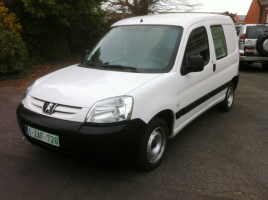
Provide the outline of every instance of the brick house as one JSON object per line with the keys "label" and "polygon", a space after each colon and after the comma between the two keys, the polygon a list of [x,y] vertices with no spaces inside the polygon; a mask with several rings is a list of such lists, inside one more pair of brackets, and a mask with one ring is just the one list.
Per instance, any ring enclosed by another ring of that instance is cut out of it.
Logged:
{"label": "brick house", "polygon": [[268,0],[252,0],[252,2],[247,14],[245,18],[245,23],[248,24],[249,24],[268,23]]}

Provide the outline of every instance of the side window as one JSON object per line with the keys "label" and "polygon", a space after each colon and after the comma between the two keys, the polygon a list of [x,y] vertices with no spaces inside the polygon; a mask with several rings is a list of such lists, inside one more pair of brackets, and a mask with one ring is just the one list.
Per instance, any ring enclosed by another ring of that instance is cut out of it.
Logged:
{"label": "side window", "polygon": [[227,49],[226,42],[222,26],[212,26],[211,29],[214,45],[216,55],[216,59],[218,60],[227,56]]}
{"label": "side window", "polygon": [[183,66],[187,66],[189,62],[190,57],[195,55],[199,55],[203,57],[204,61],[204,65],[206,65],[209,61],[210,57],[208,41],[207,32],[204,26],[193,30],[189,37],[186,48],[184,57]]}

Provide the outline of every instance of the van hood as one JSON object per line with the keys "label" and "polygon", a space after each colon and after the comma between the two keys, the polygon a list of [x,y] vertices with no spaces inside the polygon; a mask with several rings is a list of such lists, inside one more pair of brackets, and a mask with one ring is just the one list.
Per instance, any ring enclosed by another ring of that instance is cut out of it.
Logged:
{"label": "van hood", "polygon": [[89,108],[98,101],[109,98],[118,96],[122,96],[127,94],[133,90],[150,81],[162,75],[162,74],[133,73],[127,72],[111,71],[94,69],[86,68],[75,66],[71,66],[64,69],[57,71],[39,79],[35,83],[29,95],[38,99],[63,105]]}

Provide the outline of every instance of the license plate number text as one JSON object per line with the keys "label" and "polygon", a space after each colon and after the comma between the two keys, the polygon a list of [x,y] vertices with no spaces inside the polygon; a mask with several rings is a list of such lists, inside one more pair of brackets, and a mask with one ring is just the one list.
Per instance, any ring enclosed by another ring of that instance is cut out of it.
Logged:
{"label": "license plate number text", "polygon": [[59,147],[60,145],[59,140],[59,136],[42,131],[29,126],[25,125],[26,134],[31,137],[44,142],[49,144],[55,146]]}

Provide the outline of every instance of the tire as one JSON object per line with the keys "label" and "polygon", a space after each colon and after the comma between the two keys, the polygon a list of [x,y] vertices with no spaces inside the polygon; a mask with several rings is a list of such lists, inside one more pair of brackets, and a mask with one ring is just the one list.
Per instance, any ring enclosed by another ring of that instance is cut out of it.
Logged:
{"label": "tire", "polygon": [[240,61],[239,64],[239,69],[242,69],[244,67],[245,63]]}
{"label": "tire", "polygon": [[256,62],[253,61],[253,62],[246,61],[248,62],[242,61],[240,61],[239,64],[239,69],[242,69],[248,67],[248,65],[250,65]]}
{"label": "tire", "polygon": [[257,40],[256,47],[256,48],[260,55],[261,54],[263,56],[268,56],[268,35],[266,35]]}
{"label": "tire", "polygon": [[248,61],[244,63],[250,65],[256,63],[253,61]]}
{"label": "tire", "polygon": [[220,102],[218,105],[219,110],[222,111],[226,112],[230,111],[233,105],[234,97],[234,85],[231,81],[227,89],[226,96],[224,100],[225,101]]}
{"label": "tire", "polygon": [[262,63],[262,67],[264,70],[268,70],[268,63],[266,62],[267,63]]}
{"label": "tire", "polygon": [[141,136],[138,148],[136,160],[136,166],[141,169],[147,171],[151,171],[157,168],[161,163],[165,154],[165,153],[167,146],[169,137],[168,132],[168,128],[166,122],[159,118],[153,118],[149,123],[145,129],[143,135]]}

